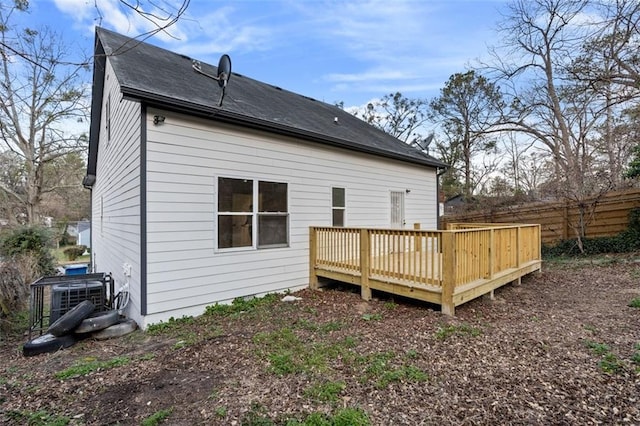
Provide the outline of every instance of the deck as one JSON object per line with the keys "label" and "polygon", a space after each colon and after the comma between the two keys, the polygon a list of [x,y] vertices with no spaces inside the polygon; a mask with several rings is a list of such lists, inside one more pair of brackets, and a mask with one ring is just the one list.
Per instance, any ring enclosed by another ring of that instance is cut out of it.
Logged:
{"label": "deck", "polygon": [[450,224],[449,229],[434,231],[416,229],[410,230],[319,227],[310,227],[310,288],[318,289],[318,278],[323,277],[360,286],[363,299],[371,299],[371,289],[442,305],[443,314],[455,315],[455,307],[488,293],[493,294],[494,289],[514,281],[520,281],[522,276],[541,269],[540,224]]}

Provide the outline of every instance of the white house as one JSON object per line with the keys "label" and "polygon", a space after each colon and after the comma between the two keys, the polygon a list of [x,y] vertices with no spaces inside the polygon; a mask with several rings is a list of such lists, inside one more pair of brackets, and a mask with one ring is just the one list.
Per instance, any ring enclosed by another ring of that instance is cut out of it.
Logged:
{"label": "white house", "polygon": [[[92,270],[112,273],[117,287],[128,286],[131,298],[126,312],[142,327],[172,317],[201,314],[207,305],[265,293],[304,288],[308,285],[308,262],[309,226],[402,227],[420,223],[423,229],[436,229],[438,212],[437,177],[445,165],[334,106],[233,73],[222,106],[218,106],[221,90],[217,82],[193,70],[192,59],[100,28],[96,33],[89,162],[84,184],[92,193]],[[216,68],[202,63],[202,70],[215,76]]]}
{"label": "white house", "polygon": [[90,232],[90,221],[78,221],[77,224],[77,245],[83,245],[89,248],[91,247]]}

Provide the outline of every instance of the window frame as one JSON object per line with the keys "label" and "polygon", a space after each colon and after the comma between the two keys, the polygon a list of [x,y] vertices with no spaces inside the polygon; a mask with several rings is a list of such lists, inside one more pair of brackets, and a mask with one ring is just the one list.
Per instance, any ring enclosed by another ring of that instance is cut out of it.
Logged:
{"label": "window frame", "polygon": [[[289,182],[255,178],[249,178],[225,175],[215,177],[215,220],[214,228],[215,248],[215,252],[228,252],[258,250],[277,248],[286,248],[290,247],[290,215]],[[251,181],[252,185],[252,196],[251,211],[235,212],[220,211],[220,179],[233,179],[238,180]],[[219,235],[220,229],[220,216],[251,216],[251,245],[235,247],[220,247]],[[260,212],[260,183],[268,183],[281,184],[285,185],[286,191],[286,212]],[[285,236],[286,242],[274,244],[259,244],[260,230],[260,217],[285,217]]]}
{"label": "window frame", "polygon": [[107,97],[106,106],[106,121],[105,125],[107,134],[107,143],[111,141],[111,93],[109,93]]}
{"label": "window frame", "polygon": [[[346,187],[341,187],[331,186],[331,217],[332,227],[346,227]],[[339,206],[335,205],[334,190],[342,190],[343,205]],[[337,209],[342,211],[342,225],[335,225],[334,217],[334,213]]]}

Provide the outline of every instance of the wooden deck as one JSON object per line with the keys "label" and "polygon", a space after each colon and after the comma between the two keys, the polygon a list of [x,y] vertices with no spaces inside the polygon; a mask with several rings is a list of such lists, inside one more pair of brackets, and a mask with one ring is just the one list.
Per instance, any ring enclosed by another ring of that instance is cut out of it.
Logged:
{"label": "wooden deck", "polygon": [[454,315],[455,307],[513,281],[520,281],[522,276],[541,269],[540,225],[504,224],[450,224],[448,230],[439,231],[318,227],[310,227],[310,288],[318,289],[318,276],[361,286],[362,297],[368,301],[371,297],[371,290],[378,290],[441,305],[443,313]]}

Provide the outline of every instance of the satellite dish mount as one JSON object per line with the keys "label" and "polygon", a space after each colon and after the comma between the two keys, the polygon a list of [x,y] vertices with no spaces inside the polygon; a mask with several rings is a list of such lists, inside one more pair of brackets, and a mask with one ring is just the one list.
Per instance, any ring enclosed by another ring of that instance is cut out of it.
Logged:
{"label": "satellite dish mount", "polygon": [[205,72],[202,69],[200,61],[194,60],[192,62],[192,66],[195,71],[199,73],[212,79],[217,81],[219,86],[222,90],[218,106],[222,106],[222,104],[225,94],[225,90],[228,82],[231,75],[231,62],[230,57],[226,54],[224,54],[220,57],[217,69],[217,75],[213,75]]}

